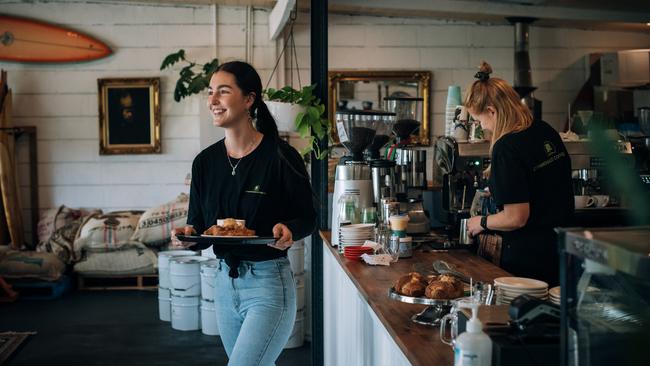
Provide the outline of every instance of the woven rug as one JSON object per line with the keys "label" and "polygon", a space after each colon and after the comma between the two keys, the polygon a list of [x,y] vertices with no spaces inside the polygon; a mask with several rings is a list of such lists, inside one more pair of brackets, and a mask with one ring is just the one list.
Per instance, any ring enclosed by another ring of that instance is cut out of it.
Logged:
{"label": "woven rug", "polygon": [[0,332],[0,365],[4,364],[28,337],[32,335],[36,334],[36,332]]}

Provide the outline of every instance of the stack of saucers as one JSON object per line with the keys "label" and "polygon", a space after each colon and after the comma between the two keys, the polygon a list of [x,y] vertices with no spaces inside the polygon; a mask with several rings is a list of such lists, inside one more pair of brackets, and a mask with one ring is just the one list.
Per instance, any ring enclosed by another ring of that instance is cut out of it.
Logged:
{"label": "stack of saucers", "polygon": [[361,255],[366,254],[371,254],[373,253],[373,249],[372,247],[360,246],[346,246],[344,249],[344,257],[351,260],[360,261],[361,259]]}
{"label": "stack of saucers", "polygon": [[494,279],[494,283],[497,290],[497,305],[509,304],[515,298],[521,295],[525,294],[545,300],[548,298],[548,284],[545,282],[533,279],[520,277],[502,277]]}
{"label": "stack of saucers", "polygon": [[560,293],[561,295],[561,291],[559,286],[552,288],[549,291],[549,298],[550,302],[554,304],[559,306],[560,304],[561,298]]}
{"label": "stack of saucers", "polygon": [[341,247],[345,248],[347,246],[360,246],[364,244],[366,240],[374,240],[374,224],[353,224],[340,227],[339,242]]}

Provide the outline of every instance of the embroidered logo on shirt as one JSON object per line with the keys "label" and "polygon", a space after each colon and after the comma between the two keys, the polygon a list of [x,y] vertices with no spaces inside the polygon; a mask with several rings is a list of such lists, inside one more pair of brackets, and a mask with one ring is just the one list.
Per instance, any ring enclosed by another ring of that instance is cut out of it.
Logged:
{"label": "embroidered logo on shirt", "polygon": [[261,191],[261,189],[260,185],[256,185],[250,190],[244,191],[247,193],[257,194],[266,195],[267,193],[268,192]]}
{"label": "embroidered logo on shirt", "polygon": [[550,142],[549,141],[545,141],[544,144],[544,148],[547,155],[548,158],[556,153],[556,149],[554,145]]}

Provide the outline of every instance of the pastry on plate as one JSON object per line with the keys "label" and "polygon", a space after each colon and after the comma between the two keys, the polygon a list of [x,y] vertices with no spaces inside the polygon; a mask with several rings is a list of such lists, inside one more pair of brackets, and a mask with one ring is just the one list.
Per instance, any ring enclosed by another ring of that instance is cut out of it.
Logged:
{"label": "pastry on plate", "polygon": [[242,220],[237,220],[233,218],[227,218],[222,220],[219,220],[221,225],[213,225],[206,230],[204,234],[208,235],[219,236],[255,236],[255,231],[251,229],[246,228]]}

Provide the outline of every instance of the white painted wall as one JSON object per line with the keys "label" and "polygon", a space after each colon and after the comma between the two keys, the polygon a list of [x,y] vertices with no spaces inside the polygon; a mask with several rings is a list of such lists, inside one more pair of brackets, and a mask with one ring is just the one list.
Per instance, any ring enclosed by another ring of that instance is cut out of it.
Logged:
{"label": "white painted wall", "polygon": [[[32,65],[0,62],[0,68],[8,71],[9,84],[14,93],[13,120],[15,125],[36,125],[38,135],[39,208],[44,209],[64,204],[73,207],[98,207],[104,210],[143,209],[171,200],[179,193],[188,191],[183,182],[191,167],[191,161],[198,152],[223,136],[223,132],[213,127],[204,111],[204,96],[194,96],[179,103],[174,102],[172,95],[178,69],[162,72],[158,69],[164,56],[183,47],[189,58],[201,62],[217,56],[221,62],[245,58],[246,34],[246,7],[240,7],[128,4],[109,1],[98,2],[87,1],[0,1],[2,13],[39,19],[75,29],[106,42],[115,51],[111,57],[87,63]],[[97,87],[97,79],[110,77],[161,77],[162,137],[162,154],[142,155],[100,156]],[[257,9],[253,13],[254,44],[252,59],[266,83],[275,57],[275,43],[268,41],[267,10]],[[28,171],[26,142],[20,142],[18,155],[25,223],[29,227]]]}
{"label": "white painted wall", "polygon": [[[107,42],[115,52],[111,57],[88,63],[53,65],[31,65],[15,63],[0,63],[0,67],[9,71],[9,82],[14,91],[14,122],[18,125],[36,125],[38,129],[40,209],[59,205],[100,207],[105,210],[146,208],[168,200],[185,189],[183,180],[196,153],[223,135],[212,127],[204,110],[203,96],[195,96],[178,103],[171,98],[177,70],[162,72],[158,68],[164,56],[181,48],[185,48],[190,58],[201,61],[217,56],[222,61],[246,58],[246,8],[217,6],[129,4],[114,2],[0,0],[3,13],[36,18],[74,28]],[[472,80],[476,65],[484,58],[493,65],[496,75],[511,81],[513,73],[513,27],[421,19],[331,15],[329,35],[329,68],[335,69],[424,69],[433,71],[432,135],[442,134],[447,85],[456,84],[466,87]],[[584,56],[591,52],[630,48],[650,47],[650,34],[543,28],[532,26],[531,31],[531,56],[534,84],[538,86],[537,98],[543,101],[544,118],[556,126],[563,125],[567,103],[573,99],[586,77]],[[97,79],[107,77],[137,77],[162,77],[162,123],[163,153],[158,155],[98,156]],[[253,14],[253,53],[250,58],[266,85],[277,55],[276,44],[268,40],[268,10],[254,9]],[[295,30],[297,50],[303,85],[310,82],[309,26],[307,13],[300,13]],[[23,182],[27,181],[26,144],[20,143],[19,172]],[[27,188],[23,187],[26,217],[29,207]],[[297,87],[296,72],[292,80]]]}
{"label": "white painted wall", "polygon": [[[329,14],[329,69],[419,69],[430,70],[433,74],[432,93],[432,136],[444,134],[444,110],[448,85],[460,85],[464,91],[471,82],[481,60],[485,60],[494,67],[494,74],[512,83],[514,71],[514,30],[512,26],[500,26],[440,20],[338,15]],[[593,52],[650,47],[650,34],[533,27],[531,29],[530,53],[534,83],[539,89],[534,95],[543,102],[543,118],[558,128],[564,125],[568,103],[572,101],[588,76],[584,57]],[[303,84],[309,82],[310,46],[308,14],[301,13],[294,31]]]}

